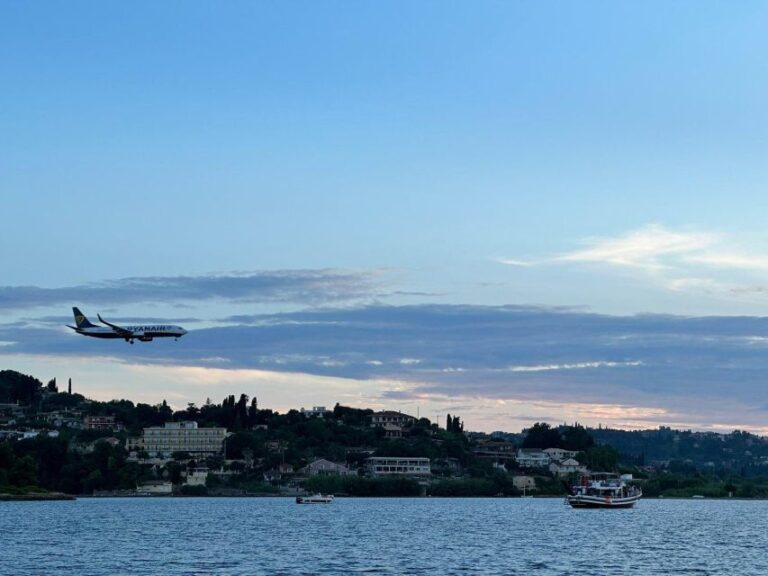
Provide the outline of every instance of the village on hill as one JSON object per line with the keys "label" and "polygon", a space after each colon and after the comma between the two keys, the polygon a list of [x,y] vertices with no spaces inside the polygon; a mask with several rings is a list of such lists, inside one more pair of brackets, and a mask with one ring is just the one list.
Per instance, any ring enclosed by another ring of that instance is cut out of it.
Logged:
{"label": "village on hill", "polygon": [[45,385],[34,377],[9,370],[0,371],[0,494],[57,493],[93,496],[120,495],[281,495],[320,492],[354,496],[482,496],[563,495],[568,482],[591,471],[619,472],[641,484],[646,496],[768,497],[768,439],[739,431],[726,434],[661,429],[629,431],[538,423],[519,433],[504,432],[484,433],[466,430],[460,415],[449,416],[441,423],[392,410],[379,411],[342,406],[293,409],[283,414],[259,406],[256,398],[228,396],[220,403],[189,404],[184,410],[174,410],[165,402],[154,406],[125,400],[93,401],[73,391],[71,379],[61,389],[55,378]]}

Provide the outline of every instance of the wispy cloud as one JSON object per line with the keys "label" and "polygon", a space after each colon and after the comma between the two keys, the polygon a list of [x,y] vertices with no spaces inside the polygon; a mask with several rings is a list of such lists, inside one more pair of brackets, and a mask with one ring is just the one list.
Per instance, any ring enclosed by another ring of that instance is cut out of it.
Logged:
{"label": "wispy cloud", "polygon": [[595,361],[591,362],[570,363],[560,364],[534,365],[511,366],[506,369],[511,372],[541,372],[548,371],[571,370],[606,368],[641,366],[643,362],[639,361],[618,362],[610,361]]}
{"label": "wispy cloud", "polygon": [[356,300],[369,297],[381,288],[382,276],[376,272],[363,272],[326,269],[314,270],[263,271],[193,276],[154,277],[135,277],[100,281],[82,285],[48,288],[29,286],[0,286],[0,310],[19,309],[75,303],[105,304],[190,302],[212,300],[225,300],[237,302],[270,302],[310,304],[314,305]]}
{"label": "wispy cloud", "polygon": [[500,263],[506,265],[520,267],[530,267],[535,265],[536,263],[532,261],[523,260],[519,259],[507,258],[496,258],[495,260]]}
{"label": "wispy cloud", "polygon": [[592,237],[583,241],[583,247],[559,255],[530,259],[502,258],[496,260],[506,265],[532,267],[573,265],[588,266],[608,274],[615,270],[635,272],[640,280],[674,292],[696,292],[724,296],[730,294],[745,295],[760,295],[767,291],[763,286],[768,286],[768,259],[753,248],[744,249],[735,238],[724,234],[692,229],[677,230],[657,224],[651,224],[641,228],[610,237]]}
{"label": "wispy cloud", "polygon": [[598,263],[634,267],[652,271],[663,269],[670,266],[668,257],[684,257],[699,253],[715,244],[719,237],[710,233],[673,231],[658,225],[651,225],[638,230],[632,231],[618,237],[610,238],[595,238],[588,241],[589,247],[562,255],[554,260],[566,262]]}

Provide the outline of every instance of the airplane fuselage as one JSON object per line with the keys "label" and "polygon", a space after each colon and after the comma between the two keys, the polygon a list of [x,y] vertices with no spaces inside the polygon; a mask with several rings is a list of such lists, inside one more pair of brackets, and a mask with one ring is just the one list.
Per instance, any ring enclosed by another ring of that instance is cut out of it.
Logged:
{"label": "airplane fuselage", "polygon": [[146,325],[121,326],[108,322],[98,315],[99,320],[107,326],[92,324],[76,306],[72,308],[76,326],[68,326],[79,334],[91,337],[107,339],[122,339],[132,344],[137,340],[144,342],[149,342],[156,338],[166,338],[171,337],[176,339],[188,333],[181,326],[160,324]]}
{"label": "airplane fuselage", "polygon": [[118,333],[114,329],[107,327],[76,328],[75,331],[79,334],[98,338],[119,339],[146,341],[150,341],[155,338],[160,338],[169,337],[178,338],[186,334],[186,330],[179,326],[171,325],[147,325],[145,326],[120,326],[131,334]]}

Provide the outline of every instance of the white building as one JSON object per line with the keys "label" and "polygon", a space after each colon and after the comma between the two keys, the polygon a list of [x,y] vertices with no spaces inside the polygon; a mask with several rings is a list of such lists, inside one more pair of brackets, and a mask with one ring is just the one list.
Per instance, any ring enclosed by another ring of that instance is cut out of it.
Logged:
{"label": "white building", "polygon": [[317,459],[298,471],[301,473],[309,476],[326,475],[338,475],[342,476],[352,474],[352,472],[345,464],[338,464],[325,459]]}
{"label": "white building", "polygon": [[105,416],[101,415],[97,416],[89,416],[84,416],[83,423],[83,427],[88,430],[122,430],[123,428],[122,424],[116,423],[114,416]]}
{"label": "white building", "polygon": [[185,452],[194,457],[216,455],[222,453],[227,432],[226,428],[199,428],[196,421],[184,421],[180,422],[168,422],[162,427],[154,427],[144,428],[142,438],[128,439],[128,451],[146,451],[150,457],[168,458],[175,452]]}
{"label": "white building", "polygon": [[547,449],[542,450],[549,455],[552,461],[562,461],[570,458],[574,458],[578,452],[574,451],[567,450],[560,448],[547,448]]}
{"label": "white building", "polygon": [[141,494],[160,495],[170,495],[172,492],[173,486],[170,481],[158,480],[145,481],[137,487],[137,493]]}
{"label": "white building", "polygon": [[582,465],[574,459],[569,458],[565,460],[557,462],[553,462],[549,465],[549,469],[552,474],[559,477],[563,477],[575,473],[587,473],[587,467]]}
{"label": "white building", "polygon": [[516,458],[518,465],[525,468],[545,468],[550,464],[551,460],[550,455],[540,449],[519,449]]}
{"label": "white building", "polygon": [[382,412],[377,412],[372,415],[371,426],[375,427],[378,426],[383,426],[387,424],[393,424],[401,427],[412,424],[417,420],[409,415],[395,411],[380,411]]}
{"label": "white building", "polygon": [[208,467],[199,467],[188,471],[186,477],[185,484],[191,486],[205,486],[209,471]]}
{"label": "white building", "polygon": [[512,480],[513,480],[513,484],[516,489],[521,490],[528,491],[537,489],[536,484],[534,477],[530,476],[514,476]]}
{"label": "white building", "polygon": [[430,458],[420,457],[371,457],[366,460],[366,466],[369,473],[374,476],[401,475],[407,476],[418,475],[431,475]]}
{"label": "white building", "polygon": [[416,419],[409,415],[394,411],[383,411],[372,414],[371,426],[376,427],[383,428],[385,437],[390,438],[398,438],[403,436],[403,428],[411,425],[415,423]]}
{"label": "white building", "polygon": [[332,410],[328,410],[323,406],[315,406],[310,410],[302,407],[300,410],[301,414],[308,418],[315,417],[322,418],[328,415],[333,413]]}

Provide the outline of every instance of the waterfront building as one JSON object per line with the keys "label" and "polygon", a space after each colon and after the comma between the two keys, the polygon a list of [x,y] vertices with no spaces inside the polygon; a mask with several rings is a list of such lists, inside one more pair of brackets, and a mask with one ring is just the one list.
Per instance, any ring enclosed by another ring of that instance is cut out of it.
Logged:
{"label": "waterfront building", "polygon": [[536,490],[536,485],[535,478],[531,476],[520,475],[518,476],[514,476],[512,480],[515,488],[522,491],[527,491]]}
{"label": "waterfront building", "polygon": [[137,493],[141,494],[158,495],[168,495],[172,494],[173,486],[170,481],[158,480],[149,480],[141,483],[137,488]]}
{"label": "waterfront building", "polygon": [[431,475],[430,459],[425,457],[386,457],[376,456],[366,459],[366,465],[367,471],[373,476],[387,476],[391,475],[412,476]]}
{"label": "waterfront building", "polygon": [[186,477],[185,484],[191,486],[205,486],[209,471],[208,467],[199,467],[191,469],[187,472]]}
{"label": "waterfront building", "polygon": [[197,422],[191,421],[183,421],[179,422],[168,422],[162,427],[154,427],[144,428],[141,438],[128,439],[128,451],[146,451],[150,457],[168,458],[175,452],[185,452],[194,457],[203,457],[221,454],[227,434],[226,428],[219,427],[211,428],[199,428]]}

